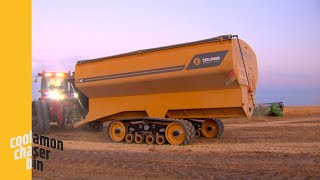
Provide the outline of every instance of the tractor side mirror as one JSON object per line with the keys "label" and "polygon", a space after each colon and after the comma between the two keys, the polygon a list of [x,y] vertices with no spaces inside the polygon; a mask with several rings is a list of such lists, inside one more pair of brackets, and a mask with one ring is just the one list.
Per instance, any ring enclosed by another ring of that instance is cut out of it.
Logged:
{"label": "tractor side mirror", "polygon": [[33,82],[35,82],[36,84],[37,80],[37,77],[35,77],[37,76],[33,77]]}

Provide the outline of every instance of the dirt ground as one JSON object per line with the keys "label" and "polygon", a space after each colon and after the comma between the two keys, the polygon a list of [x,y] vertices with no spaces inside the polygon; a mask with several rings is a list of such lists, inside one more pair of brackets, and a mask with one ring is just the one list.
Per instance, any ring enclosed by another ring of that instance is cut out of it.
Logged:
{"label": "dirt ground", "polygon": [[225,134],[219,139],[198,139],[193,144],[184,146],[133,144],[107,142],[102,133],[79,129],[69,131],[56,129],[48,136],[64,141],[64,152],[52,150],[50,160],[44,160],[44,172],[33,170],[33,179],[320,179],[320,115],[314,114],[295,117],[294,113],[286,117],[275,117],[247,119],[225,119]]}

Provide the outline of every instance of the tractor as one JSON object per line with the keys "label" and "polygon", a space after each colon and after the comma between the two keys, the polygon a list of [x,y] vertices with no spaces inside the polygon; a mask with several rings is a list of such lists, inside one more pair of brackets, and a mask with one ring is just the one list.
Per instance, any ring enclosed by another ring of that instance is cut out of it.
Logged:
{"label": "tractor", "polygon": [[[45,134],[49,133],[50,129],[50,125],[56,125],[60,127],[69,129],[72,128],[74,123],[80,120],[82,116],[86,110],[82,103],[87,103],[87,98],[83,98],[82,93],[77,90],[74,85],[74,74],[69,72],[49,72],[43,71],[37,75],[39,76],[32,78],[34,82],[37,82],[38,77],[40,78],[40,89],[39,91],[41,94],[40,98],[32,102],[32,127],[34,132],[38,133]],[[81,103],[79,95],[83,99]]]}

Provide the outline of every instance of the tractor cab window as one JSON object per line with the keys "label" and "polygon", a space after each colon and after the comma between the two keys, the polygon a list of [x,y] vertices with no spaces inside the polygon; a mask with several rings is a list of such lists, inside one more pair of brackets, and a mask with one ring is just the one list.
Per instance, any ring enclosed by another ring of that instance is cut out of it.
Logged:
{"label": "tractor cab window", "polygon": [[49,90],[60,89],[58,90],[68,91],[68,85],[66,79],[58,77],[43,77],[41,81],[41,90]]}
{"label": "tractor cab window", "polygon": [[51,78],[48,83],[49,89],[51,88],[55,88],[64,89],[65,87],[66,81],[65,79],[57,78]]}

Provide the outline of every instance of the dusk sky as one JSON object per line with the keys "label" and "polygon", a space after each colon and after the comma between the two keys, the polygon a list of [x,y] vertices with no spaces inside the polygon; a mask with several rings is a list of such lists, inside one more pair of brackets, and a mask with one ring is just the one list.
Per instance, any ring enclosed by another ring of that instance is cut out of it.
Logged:
{"label": "dusk sky", "polygon": [[[185,0],[167,0],[155,1],[139,0],[135,1],[79,0],[33,0],[32,11],[32,74],[40,73],[43,66],[45,70],[74,70],[75,63],[79,60],[94,58],[122,53],[135,50],[162,46],[204,39],[226,34],[237,34],[252,47],[257,56],[259,72],[258,87],[256,97],[258,103],[279,101],[283,101],[287,105],[320,105],[320,1],[305,0],[241,1],[224,1],[202,0],[197,1]],[[38,86],[33,86],[33,97],[36,98]]]}

